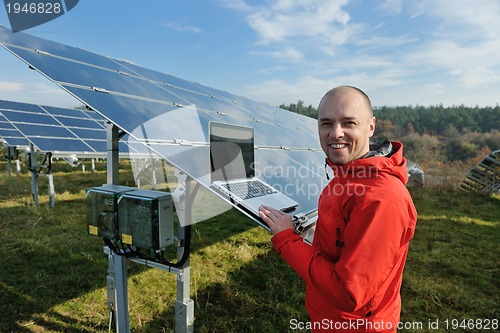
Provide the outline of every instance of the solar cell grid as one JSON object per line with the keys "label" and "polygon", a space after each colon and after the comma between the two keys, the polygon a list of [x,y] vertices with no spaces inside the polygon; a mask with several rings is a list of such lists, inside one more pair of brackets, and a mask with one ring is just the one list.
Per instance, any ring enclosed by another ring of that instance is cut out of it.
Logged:
{"label": "solar cell grid", "polygon": [[71,117],[57,116],[53,116],[55,119],[63,125],[69,127],[71,127],[89,129],[103,130],[103,126],[92,119],[84,119]]}
{"label": "solar cell grid", "polygon": [[30,141],[31,141],[38,147],[43,147],[42,151],[49,152],[65,152],[73,154],[79,153],[92,152],[96,151],[79,139],[75,138],[39,137],[30,137]]}
{"label": "solar cell grid", "polygon": [[2,137],[7,145],[10,146],[24,147],[28,147],[29,145],[29,141],[25,138],[16,138]]}
{"label": "solar cell grid", "polygon": [[72,117],[80,119],[85,119],[90,118],[87,114],[83,113],[81,109],[71,109],[54,107],[50,106],[44,106],[39,106],[43,109],[47,111],[46,112],[53,116],[57,116]]}
{"label": "solar cell grid", "polygon": [[106,136],[105,129],[102,124],[90,117],[87,113],[77,110],[58,108],[1,100],[0,105],[0,134],[9,145],[19,145],[19,141],[24,141],[24,145],[34,144],[36,149],[43,151],[76,152],[86,153],[87,152],[105,152]]}
{"label": "solar cell grid", "polygon": [[18,110],[14,111],[8,110],[10,111],[2,110],[3,115],[13,123],[35,124],[54,125],[58,125],[57,121],[54,118],[47,114],[43,114],[39,112],[27,112]]}

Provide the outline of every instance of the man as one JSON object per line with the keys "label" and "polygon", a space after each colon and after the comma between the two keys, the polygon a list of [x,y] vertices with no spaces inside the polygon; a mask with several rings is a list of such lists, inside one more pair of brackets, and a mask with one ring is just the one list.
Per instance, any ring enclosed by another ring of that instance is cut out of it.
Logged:
{"label": "man", "polygon": [[272,242],[276,250],[306,283],[306,307],[310,316],[309,326],[313,332],[395,332],[400,319],[401,305],[400,290],[409,241],[413,237],[417,215],[411,198],[404,184],[408,179],[405,160],[402,154],[402,144],[397,142],[385,142],[374,150],[370,150],[369,141],[375,131],[375,122],[369,98],[360,89],[349,86],[341,86],[328,91],[320,102],[318,119],[319,139],[326,156],[326,162],[333,171],[333,178],[323,190],[318,202],[318,218],[312,247],[304,243],[301,236],[294,233],[291,217],[287,214],[265,206],[261,207],[260,215],[273,231]]}

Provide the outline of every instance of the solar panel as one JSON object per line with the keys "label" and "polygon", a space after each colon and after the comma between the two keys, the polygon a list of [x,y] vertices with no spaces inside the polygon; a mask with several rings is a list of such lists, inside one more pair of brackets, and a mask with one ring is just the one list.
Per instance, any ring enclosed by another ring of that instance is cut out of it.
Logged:
{"label": "solar panel", "polygon": [[0,138],[6,145],[11,146],[29,146],[29,140],[13,125],[9,122],[7,118],[6,119],[0,111]]}
{"label": "solar panel", "polygon": [[460,185],[460,189],[471,192],[479,192],[489,194],[500,193],[500,150],[496,150],[491,153],[469,171]]}
{"label": "solar panel", "polygon": [[[99,116],[100,120],[90,116],[91,112],[82,110],[58,108],[10,101],[0,100],[0,135],[9,146],[28,146],[32,143],[38,151],[68,153],[85,156],[91,153],[100,153],[103,157],[106,150],[106,129],[103,119]],[[122,145],[125,150],[125,144]]]}
{"label": "solar panel", "polygon": [[255,144],[256,176],[281,190],[299,203],[296,213],[308,213],[316,210],[319,193],[326,183],[324,171],[324,155],[318,141],[316,120],[239,96],[125,62],[109,58],[76,48],[56,43],[21,33],[13,33],[8,29],[0,28],[0,43],[9,51],[67,91],[85,104],[129,134],[132,141],[129,145],[140,151],[150,149],[197,181],[206,188],[210,190],[208,135],[208,125],[210,121],[215,121],[253,127],[255,131]]}

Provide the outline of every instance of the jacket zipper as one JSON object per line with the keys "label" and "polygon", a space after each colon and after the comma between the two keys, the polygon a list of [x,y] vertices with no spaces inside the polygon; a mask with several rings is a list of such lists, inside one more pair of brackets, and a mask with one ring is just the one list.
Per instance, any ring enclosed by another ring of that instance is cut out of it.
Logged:
{"label": "jacket zipper", "polygon": [[335,246],[338,248],[342,248],[344,246],[344,242],[342,241],[341,240],[341,235],[340,228],[336,228],[337,235],[337,239],[335,243]]}

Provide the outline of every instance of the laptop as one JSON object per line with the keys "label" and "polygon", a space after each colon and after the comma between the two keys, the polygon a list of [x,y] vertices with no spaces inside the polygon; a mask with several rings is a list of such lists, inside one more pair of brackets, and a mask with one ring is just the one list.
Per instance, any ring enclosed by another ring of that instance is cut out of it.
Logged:
{"label": "laptop", "polygon": [[212,186],[226,197],[233,203],[241,206],[255,215],[259,217],[259,206],[266,205],[282,211],[290,211],[296,207],[298,203],[281,192],[277,190],[261,180],[255,177],[254,136],[254,128],[224,123],[214,122],[209,122],[209,137],[211,180]]}

